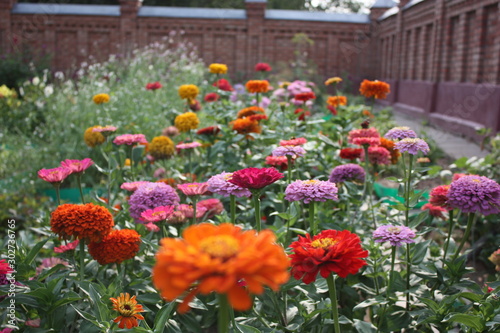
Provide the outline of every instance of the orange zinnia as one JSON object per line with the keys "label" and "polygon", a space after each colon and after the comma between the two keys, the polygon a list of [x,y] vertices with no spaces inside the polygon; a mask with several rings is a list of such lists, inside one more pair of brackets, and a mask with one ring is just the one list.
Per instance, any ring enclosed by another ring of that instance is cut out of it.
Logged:
{"label": "orange zinnia", "polygon": [[396,149],[394,148],[395,144],[395,142],[391,140],[381,137],[380,140],[380,146],[385,148],[390,152],[391,158],[391,162],[392,164],[396,164],[401,154],[398,149]]}
{"label": "orange zinnia", "polygon": [[235,121],[231,122],[232,126],[232,129],[236,131],[240,134],[257,133],[261,133],[261,126],[260,128],[259,123],[257,120],[253,120],[247,117],[247,118],[236,119]]}
{"label": "orange zinnia", "polygon": [[359,90],[362,95],[368,98],[373,97],[376,99],[385,99],[390,92],[390,85],[385,82],[376,80],[374,81],[370,81],[365,79],[362,82]]}
{"label": "orange zinnia", "polygon": [[269,91],[269,82],[265,80],[251,80],[246,83],[246,88],[249,93],[265,93]]}
{"label": "orange zinnia", "polygon": [[252,106],[240,110],[237,115],[237,118],[243,118],[251,116],[257,114],[265,114],[265,110],[263,108],[256,106]]}
{"label": "orange zinnia", "polygon": [[[187,227],[183,233],[183,239],[166,238],[162,239],[160,248],[156,255],[156,262],[152,272],[154,285],[158,288],[164,298],[170,301],[188,292],[178,309],[178,313],[184,313],[189,310],[188,304],[197,293],[206,294],[213,292],[221,294],[226,294],[231,305],[235,309],[241,311],[248,310],[253,305],[249,294],[263,294],[265,284],[276,292],[289,278],[289,261],[282,247],[277,244],[275,235],[269,230],[264,230],[257,234],[254,230],[244,231],[239,227],[227,223],[217,226],[206,223]],[[246,283],[246,287],[241,286]]]}
{"label": "orange zinnia", "polygon": [[138,313],[144,312],[142,305],[138,304],[137,305],[136,296],[130,297],[129,293],[124,294],[122,292],[118,298],[109,298],[113,304],[113,310],[117,311],[120,315],[114,319],[114,322],[119,323],[118,325],[121,329],[125,328],[130,329],[139,325],[137,320],[144,320],[143,316]]}
{"label": "orange zinnia", "polygon": [[89,203],[84,205],[74,204],[65,204],[58,206],[56,210],[51,215],[51,230],[62,238],[67,239],[74,238],[87,240],[93,242],[98,242],[111,232],[114,222],[111,213],[104,207]]}
{"label": "orange zinnia", "polygon": [[141,242],[140,235],[135,230],[129,229],[123,229],[119,230],[114,230],[105,237],[99,242],[91,242],[88,246],[89,252],[93,258],[99,262],[99,264],[104,265],[112,263],[120,263],[135,256],[139,250],[139,246]]}
{"label": "orange zinnia", "polygon": [[331,106],[337,107],[340,105],[346,105],[347,103],[347,98],[344,96],[329,96],[327,100],[327,104]]}

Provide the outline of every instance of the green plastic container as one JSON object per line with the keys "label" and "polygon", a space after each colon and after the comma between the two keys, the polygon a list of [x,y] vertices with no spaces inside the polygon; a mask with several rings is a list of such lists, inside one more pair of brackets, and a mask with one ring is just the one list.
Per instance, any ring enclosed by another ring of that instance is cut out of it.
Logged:
{"label": "green plastic container", "polygon": [[[398,189],[396,188],[392,188],[384,186],[378,183],[374,183],[374,190],[376,195],[380,198],[389,197],[394,199],[402,203],[404,203],[405,199],[399,196],[398,195]],[[416,208],[420,208],[427,203],[429,198],[429,194],[428,191],[425,191],[422,197],[426,199],[428,199],[427,200],[419,202],[415,207]],[[391,204],[395,204],[393,203],[395,202],[387,199],[382,201]]]}
{"label": "green plastic container", "polygon": [[[60,191],[61,202],[74,203],[76,204],[81,202],[80,192],[78,188],[61,188]],[[45,189],[40,191],[40,194],[47,196],[51,198],[55,201],[57,200],[56,191],[52,188],[50,189]],[[84,188],[82,189],[84,196],[88,196],[94,188]]]}

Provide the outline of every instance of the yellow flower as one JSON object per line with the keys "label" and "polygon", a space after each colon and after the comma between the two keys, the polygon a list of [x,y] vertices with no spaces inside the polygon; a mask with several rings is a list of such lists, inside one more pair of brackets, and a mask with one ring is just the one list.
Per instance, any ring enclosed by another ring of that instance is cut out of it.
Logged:
{"label": "yellow flower", "polygon": [[287,81],[283,81],[285,82],[280,83],[279,87],[282,88],[286,89],[291,83],[292,82]]}
{"label": "yellow flower", "polygon": [[100,104],[107,103],[109,102],[110,98],[110,96],[109,95],[105,93],[101,93],[93,96],[93,102],[98,105]]}
{"label": "yellow flower", "polygon": [[87,145],[87,146],[92,147],[92,148],[105,142],[105,137],[99,132],[93,132],[93,128],[97,128],[100,126],[94,126],[86,129],[84,133],[84,140]]}
{"label": "yellow flower", "polygon": [[113,310],[117,311],[120,315],[114,319],[114,322],[119,323],[118,325],[121,329],[125,328],[130,329],[139,325],[137,320],[144,320],[143,316],[138,313],[144,312],[142,305],[138,304],[137,305],[136,296],[130,297],[129,293],[124,294],[122,292],[118,298],[109,298],[113,304]]}
{"label": "yellow flower", "polygon": [[199,120],[197,116],[194,112],[186,112],[186,113],[179,115],[175,118],[174,125],[181,132],[186,132],[190,130],[195,129],[197,128],[199,124]]}
{"label": "yellow flower", "polygon": [[331,78],[330,78],[325,81],[325,85],[337,84],[338,83],[342,82],[342,78],[338,77],[333,77]]}
{"label": "yellow flower", "polygon": [[164,159],[169,157],[174,154],[175,150],[175,146],[173,142],[169,137],[165,136],[159,136],[154,138],[149,144],[148,149],[150,154],[156,159]]}
{"label": "yellow flower", "polygon": [[223,74],[227,73],[228,68],[226,67],[228,66],[224,64],[214,63],[210,65],[209,68],[210,73],[217,74]]}
{"label": "yellow flower", "polygon": [[181,85],[178,90],[178,93],[182,100],[183,99],[194,100],[197,96],[199,93],[199,89],[196,85],[190,84],[186,85]]}
{"label": "yellow flower", "polygon": [[124,166],[127,167],[127,166],[129,167],[131,166],[131,162],[130,158],[126,158],[128,159],[125,159]]}
{"label": "yellow flower", "polygon": [[5,84],[1,86],[0,87],[0,98],[15,97],[16,97],[16,93],[14,89],[9,89]]}

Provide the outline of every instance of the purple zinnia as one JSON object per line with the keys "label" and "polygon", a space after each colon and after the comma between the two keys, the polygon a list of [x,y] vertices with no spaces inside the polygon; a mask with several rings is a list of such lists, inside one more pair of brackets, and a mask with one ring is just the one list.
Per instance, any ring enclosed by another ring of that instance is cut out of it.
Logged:
{"label": "purple zinnia", "polygon": [[407,138],[416,138],[417,136],[415,132],[408,127],[404,126],[400,127],[395,127],[388,131],[384,136],[386,138],[394,140],[399,140]]}
{"label": "purple zinnia", "polygon": [[335,184],[328,181],[310,180],[297,180],[288,185],[285,191],[285,199],[289,201],[302,201],[307,204],[312,201],[321,201],[323,202],[329,199],[334,200],[338,200],[337,194],[338,190]]}
{"label": "purple zinnia", "polygon": [[399,150],[401,153],[408,152],[409,154],[416,155],[420,150],[424,155],[427,154],[430,150],[428,144],[423,140],[419,138],[405,138],[395,144],[394,148]]}
{"label": "purple zinnia", "polygon": [[458,208],[465,213],[472,213],[479,212],[486,216],[487,215],[500,213],[500,185],[495,181],[483,176],[469,175],[471,176],[464,176],[457,180],[451,183],[447,196],[448,197],[447,204],[454,208]]}
{"label": "purple zinnia", "polygon": [[238,186],[228,181],[231,177],[233,173],[222,172],[222,173],[211,177],[207,182],[208,184],[208,191],[227,197],[231,195],[235,195],[237,197],[250,197],[251,193],[248,189]]}
{"label": "purple zinnia", "polygon": [[153,209],[160,206],[177,205],[180,200],[178,195],[172,187],[164,183],[147,183],[138,187],[138,188],[131,196],[129,200],[129,210],[130,214],[137,222],[141,222],[141,213],[149,209]]}
{"label": "purple zinnia", "polygon": [[347,181],[357,181],[364,182],[365,178],[365,170],[361,166],[351,163],[347,163],[349,164],[339,165],[333,169],[330,175],[329,181],[333,183],[339,183]]}
{"label": "purple zinnia", "polygon": [[304,156],[305,152],[306,153],[305,149],[300,146],[286,145],[288,146],[280,146],[276,148],[272,151],[272,155],[277,157],[286,156],[290,156],[295,159],[295,158]]}
{"label": "purple zinnia", "polygon": [[389,224],[378,227],[373,233],[373,237],[375,238],[375,242],[380,242],[380,243],[388,241],[390,242],[392,246],[401,246],[402,244],[415,243],[414,239],[416,236],[415,232],[409,228],[405,226],[396,226]]}

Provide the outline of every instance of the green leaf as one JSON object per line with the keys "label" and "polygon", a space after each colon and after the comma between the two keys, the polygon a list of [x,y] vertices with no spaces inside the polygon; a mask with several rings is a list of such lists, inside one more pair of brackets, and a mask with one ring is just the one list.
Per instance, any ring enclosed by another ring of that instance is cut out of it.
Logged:
{"label": "green leaf", "polygon": [[482,298],[482,296],[480,295],[469,292],[463,292],[459,294],[459,297],[462,297],[470,300],[474,302],[479,302]]}
{"label": "green leaf", "polygon": [[156,333],[160,333],[164,331],[167,322],[176,304],[176,302],[171,302],[169,303],[164,305],[156,315],[153,328],[153,332]]}
{"label": "green leaf", "polygon": [[356,305],[353,309],[353,311],[354,311],[366,308],[376,304],[381,305],[387,304],[388,302],[385,297],[380,296],[376,296],[378,297],[368,299]]}
{"label": "green leaf", "polygon": [[368,322],[362,321],[358,319],[354,319],[354,326],[359,333],[374,333],[377,331],[375,326]]}
{"label": "green leaf", "polygon": [[470,315],[459,313],[455,313],[457,314],[451,314],[446,317],[443,321],[444,322],[454,322],[462,324],[481,332],[485,329],[484,321],[481,317]]}
{"label": "green leaf", "polygon": [[142,160],[145,147],[146,146],[139,145],[132,148],[132,160],[136,163],[141,161]]}
{"label": "green leaf", "polygon": [[85,311],[81,310],[77,308],[73,305],[70,306],[82,317],[86,320],[92,323],[98,327],[102,329],[104,328],[104,325],[103,325],[98,321],[96,319],[93,315]]}
{"label": "green leaf", "polygon": [[25,264],[31,265],[36,256],[45,244],[49,239],[49,238],[46,239],[41,241],[36,244],[29,252],[26,257],[24,261]]}
{"label": "green leaf", "polygon": [[240,324],[237,322],[235,322],[235,328],[237,332],[242,333],[261,333],[261,330],[257,329],[253,327],[242,324]]}
{"label": "green leaf", "polygon": [[463,157],[458,159],[454,162],[454,165],[458,168],[465,168],[467,164],[468,159],[467,157]]}
{"label": "green leaf", "polygon": [[432,240],[426,240],[428,241],[418,243],[411,247],[411,260],[412,264],[417,265],[418,265],[424,260],[431,241]]}

